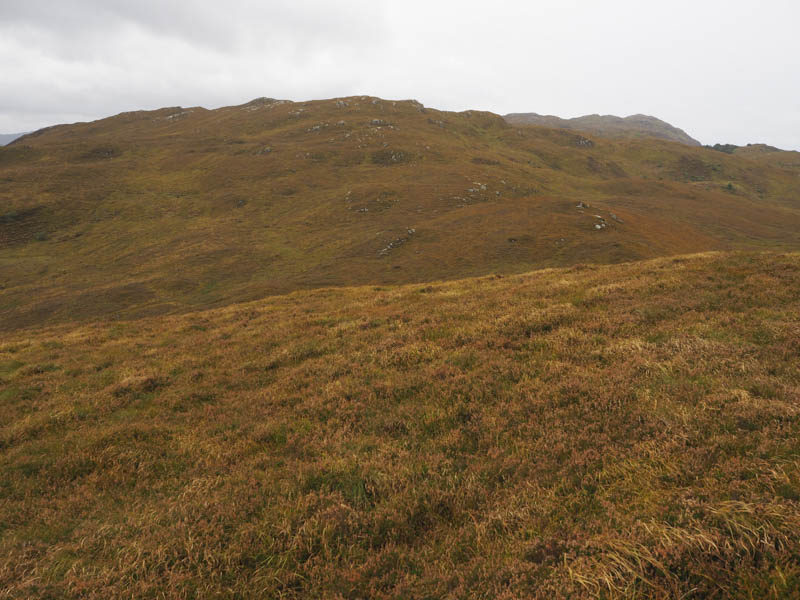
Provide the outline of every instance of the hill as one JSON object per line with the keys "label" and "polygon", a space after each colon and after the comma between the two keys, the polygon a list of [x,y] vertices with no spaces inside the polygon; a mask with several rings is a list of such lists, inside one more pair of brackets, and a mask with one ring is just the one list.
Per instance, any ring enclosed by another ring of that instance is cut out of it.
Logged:
{"label": "hill", "polygon": [[510,125],[499,116],[480,112],[449,113],[426,108],[417,102],[355,97],[296,103],[265,98],[218,110],[172,108],[126,113],[95,122],[56,126],[22,137],[0,151],[0,330],[99,318],[130,318],[202,309],[304,289],[331,286],[410,283],[590,263],[614,263],[689,252],[754,248],[800,249],[800,180],[793,170],[768,162],[655,139],[605,139],[560,129]]}
{"label": "hill", "polygon": [[790,598],[800,585],[800,253],[706,253],[610,266],[586,266],[421,285],[320,289],[188,315],[56,327],[5,334],[0,345],[0,588],[8,598],[492,598],[619,597]]}
{"label": "hill", "polygon": [[692,138],[682,130],[654,117],[640,114],[628,116],[623,118],[611,115],[590,115],[568,119],[531,113],[511,113],[503,117],[510,123],[516,125],[537,125],[549,127],[584,131],[591,134],[606,137],[629,138],[653,138],[673,141],[692,146],[701,146],[700,142]]}
{"label": "hill", "polygon": [[15,134],[0,134],[0,147],[8,144],[22,136],[27,135],[27,133],[19,133]]}

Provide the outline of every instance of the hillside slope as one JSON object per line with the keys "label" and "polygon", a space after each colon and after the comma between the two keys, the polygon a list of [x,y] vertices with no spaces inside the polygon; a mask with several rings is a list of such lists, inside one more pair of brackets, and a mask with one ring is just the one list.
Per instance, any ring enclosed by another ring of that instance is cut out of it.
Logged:
{"label": "hillside slope", "polygon": [[746,158],[752,161],[784,169],[794,170],[800,174],[800,152],[783,150],[766,144],[748,144],[745,146],[737,146],[733,144],[716,144],[713,146],[706,146],[717,151],[729,154],[733,154],[739,157]]}
{"label": "hillside slope", "polygon": [[622,138],[653,138],[677,142],[691,146],[701,146],[701,143],[690,136],[683,130],[655,117],[639,114],[626,117],[621,117],[610,115],[589,115],[568,119],[550,115],[540,115],[536,113],[511,113],[504,116],[507,121],[514,125],[534,125],[583,131],[595,135],[603,137]]}
{"label": "hillside slope", "polygon": [[493,598],[616,597],[791,598],[800,584],[800,254],[709,254],[618,265],[548,270],[519,275],[387,288],[362,287],[310,291],[189,315],[28,331],[3,336],[0,353],[0,588],[8,598]]}
{"label": "hillside slope", "polygon": [[590,139],[575,132],[537,127],[512,127],[499,116],[481,112],[447,113],[425,108],[416,102],[359,97],[298,103],[264,99],[216,110],[170,108],[124,114],[91,123],[57,126],[22,137],[0,151],[0,330],[103,316],[127,318],[210,307],[305,288],[376,283],[389,284],[514,272],[586,262],[609,263],[680,253],[752,247],[800,248],[800,183],[794,171],[742,157],[653,139],[630,140]]}
{"label": "hillside slope", "polygon": [[786,151],[763,144],[749,144],[746,146],[738,147],[734,152],[735,156],[746,158],[755,162],[759,162],[774,167],[793,170],[800,175],[800,152],[796,151]]}

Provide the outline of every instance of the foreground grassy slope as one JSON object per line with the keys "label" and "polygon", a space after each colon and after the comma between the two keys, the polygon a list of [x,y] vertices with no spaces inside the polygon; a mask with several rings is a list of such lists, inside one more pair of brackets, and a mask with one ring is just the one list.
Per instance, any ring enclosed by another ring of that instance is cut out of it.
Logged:
{"label": "foreground grassy slope", "polygon": [[800,254],[710,253],[603,267],[589,266],[403,287],[321,289],[189,315],[18,332],[4,337],[0,353],[0,597],[51,597],[492,598],[609,596],[795,598],[800,580]]}
{"label": "foreground grassy slope", "polygon": [[358,97],[299,103],[263,100],[216,110],[174,108],[123,114],[93,123],[60,126],[29,135],[0,150],[0,330],[109,315],[128,318],[211,307],[306,288],[377,283],[398,284],[572,265],[577,262],[610,263],[681,253],[739,248],[800,248],[800,178],[780,165],[659,140],[591,140],[575,132],[534,127],[512,127],[497,115],[476,112],[448,113],[424,108],[419,104]]}

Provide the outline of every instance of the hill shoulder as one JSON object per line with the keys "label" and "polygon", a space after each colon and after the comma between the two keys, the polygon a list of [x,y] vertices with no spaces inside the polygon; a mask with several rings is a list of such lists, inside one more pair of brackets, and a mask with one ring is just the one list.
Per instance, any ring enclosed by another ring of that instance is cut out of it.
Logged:
{"label": "hill shoulder", "polygon": [[539,125],[543,126],[579,130],[606,137],[616,137],[629,138],[648,137],[673,141],[692,146],[701,146],[700,142],[691,137],[684,131],[658,118],[646,115],[638,114],[625,117],[621,117],[610,115],[589,115],[568,119],[552,116],[539,115],[535,113],[512,113],[505,115],[506,120],[515,125]]}

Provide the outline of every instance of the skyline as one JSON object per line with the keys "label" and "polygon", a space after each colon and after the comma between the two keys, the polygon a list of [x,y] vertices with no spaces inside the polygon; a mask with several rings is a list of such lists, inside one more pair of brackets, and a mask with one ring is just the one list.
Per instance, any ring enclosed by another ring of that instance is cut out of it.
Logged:
{"label": "skyline", "polygon": [[601,6],[581,0],[552,4],[498,0],[489,12],[477,1],[426,3],[416,0],[400,5],[352,0],[333,6],[314,0],[256,2],[252,0],[233,0],[223,7],[211,2],[136,2],[84,0],[54,6],[44,0],[9,0],[0,7],[0,62],[6,91],[0,98],[0,133],[18,133],[57,124],[95,120],[128,111],[175,106],[217,108],[267,96],[298,101],[359,95],[396,99],[413,98],[436,109],[458,111],[473,109],[498,113],[533,112],[569,118],[590,114],[650,114],[680,128],[703,143],[764,143],[790,150],[800,150],[800,50],[800,42],[791,31],[800,18],[800,6],[783,0],[761,3],[708,1],[701,6],[686,0],[644,7],[629,0],[618,0]]}

